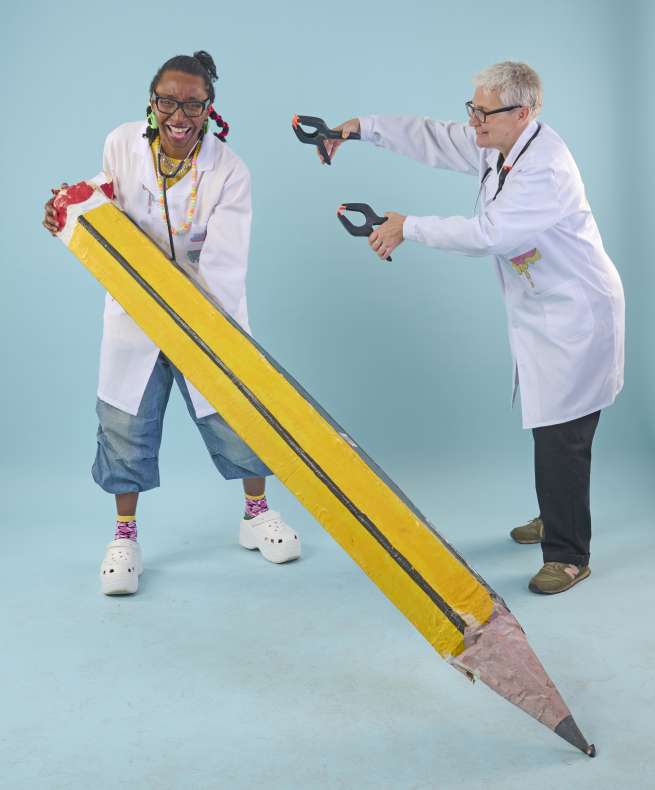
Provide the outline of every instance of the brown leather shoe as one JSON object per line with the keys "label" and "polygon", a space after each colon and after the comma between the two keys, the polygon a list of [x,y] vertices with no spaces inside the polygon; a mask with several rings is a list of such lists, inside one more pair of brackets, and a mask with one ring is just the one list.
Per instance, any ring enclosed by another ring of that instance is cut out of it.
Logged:
{"label": "brown leather shoe", "polygon": [[515,528],[510,532],[510,536],[517,542],[521,544],[535,544],[541,542],[544,534],[543,527],[543,521],[538,517],[530,521],[527,525]]}
{"label": "brown leather shoe", "polygon": [[541,569],[529,582],[529,591],[540,594],[553,594],[565,591],[590,575],[590,566],[577,566],[573,564],[558,562],[546,562]]}

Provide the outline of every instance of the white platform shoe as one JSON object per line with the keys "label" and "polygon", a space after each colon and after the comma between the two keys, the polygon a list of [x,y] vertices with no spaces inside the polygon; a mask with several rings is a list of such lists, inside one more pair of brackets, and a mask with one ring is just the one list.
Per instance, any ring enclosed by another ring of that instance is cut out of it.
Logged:
{"label": "white platform shoe", "polygon": [[239,544],[250,550],[259,549],[266,560],[275,563],[282,563],[294,560],[300,557],[301,551],[301,542],[297,533],[282,521],[278,511],[269,510],[252,519],[242,519],[240,525]]}
{"label": "white platform shoe", "polygon": [[138,578],[143,571],[141,548],[137,542],[127,539],[119,539],[108,543],[107,552],[100,570],[100,576],[103,593],[107,595],[121,595],[135,593],[138,589]]}

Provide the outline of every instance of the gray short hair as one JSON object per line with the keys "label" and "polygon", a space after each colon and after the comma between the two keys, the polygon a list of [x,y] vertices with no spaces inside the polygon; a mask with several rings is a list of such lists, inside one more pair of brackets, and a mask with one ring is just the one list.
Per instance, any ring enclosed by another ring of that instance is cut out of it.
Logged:
{"label": "gray short hair", "polygon": [[520,61],[506,61],[499,63],[493,64],[475,75],[471,80],[474,86],[482,88],[485,93],[495,92],[506,106],[518,105],[528,107],[530,111],[529,121],[535,120],[540,114],[543,104],[543,92],[540,78],[537,72],[527,63]]}

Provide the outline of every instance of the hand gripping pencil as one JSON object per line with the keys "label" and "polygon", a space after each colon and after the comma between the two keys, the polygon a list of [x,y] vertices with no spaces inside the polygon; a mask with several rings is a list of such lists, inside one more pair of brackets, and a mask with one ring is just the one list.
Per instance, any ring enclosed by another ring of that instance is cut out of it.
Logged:
{"label": "hand gripping pencil", "polygon": [[400,610],[446,661],[472,681],[478,679],[586,754],[595,755],[575,723],[565,703],[529,645],[524,632],[504,602],[339,425],[296,382],[114,204],[111,185],[82,182],[60,192],[54,202],[62,227],[60,238],[160,348]]}

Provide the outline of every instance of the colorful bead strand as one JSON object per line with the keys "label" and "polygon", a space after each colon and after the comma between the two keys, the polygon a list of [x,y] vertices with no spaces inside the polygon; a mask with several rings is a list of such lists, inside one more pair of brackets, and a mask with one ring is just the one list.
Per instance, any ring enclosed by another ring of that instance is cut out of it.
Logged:
{"label": "colorful bead strand", "polygon": [[[180,229],[171,229],[172,234],[178,235],[184,233],[191,225],[195,211],[196,187],[197,159],[197,153],[200,145],[196,145],[193,155],[192,162],[191,179],[192,183],[191,188],[191,206],[188,220],[185,223]],[[164,222],[167,221],[165,210],[165,206],[163,184],[163,179],[159,171],[159,165],[157,171],[157,179],[159,190],[160,207]],[[160,139],[158,138],[156,144],[155,154],[158,162],[160,161]]]}

